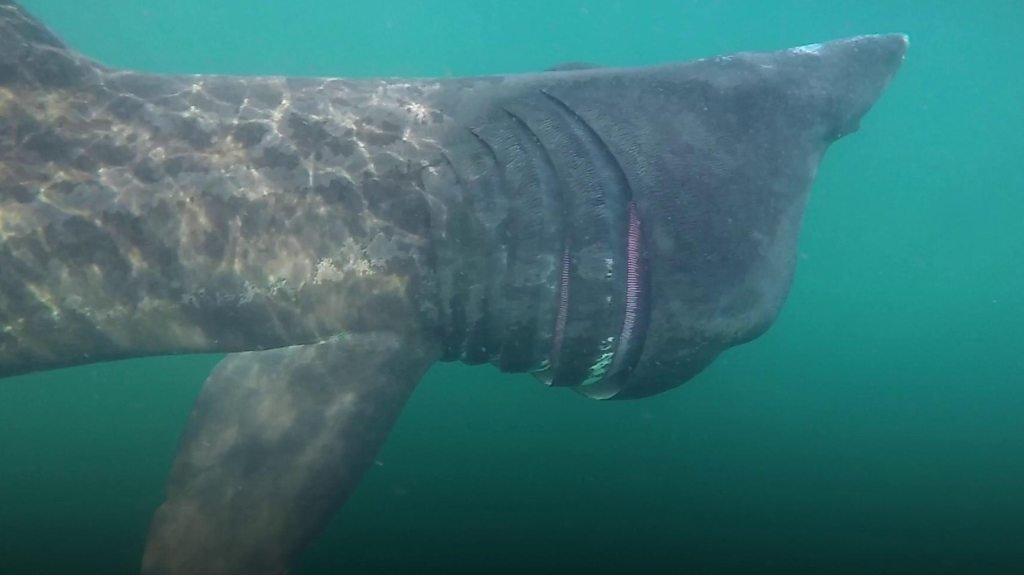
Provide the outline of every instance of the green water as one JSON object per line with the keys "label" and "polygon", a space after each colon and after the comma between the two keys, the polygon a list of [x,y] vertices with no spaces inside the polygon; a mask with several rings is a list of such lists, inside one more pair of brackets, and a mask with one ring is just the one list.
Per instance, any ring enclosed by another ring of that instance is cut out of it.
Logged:
{"label": "green water", "polygon": [[[209,0],[23,0],[74,47],[110,65],[162,72],[316,75],[454,75],[539,70],[567,60],[635,66],[741,50],[774,49],[860,33],[906,31],[913,42],[903,70],[856,134],[836,144],[825,159],[806,215],[795,287],[778,322],[763,338],[727,353],[687,386],[642,402],[600,403],[484,367],[437,365],[419,386],[374,467],[340,516],[302,558],[300,571],[1019,571],[1024,569],[1024,135],[1024,50],[1020,33],[1024,3],[1017,1],[698,2],[409,0],[388,2]],[[217,356],[131,360],[0,380],[0,571],[133,571],[138,565],[147,526],[193,398]]]}

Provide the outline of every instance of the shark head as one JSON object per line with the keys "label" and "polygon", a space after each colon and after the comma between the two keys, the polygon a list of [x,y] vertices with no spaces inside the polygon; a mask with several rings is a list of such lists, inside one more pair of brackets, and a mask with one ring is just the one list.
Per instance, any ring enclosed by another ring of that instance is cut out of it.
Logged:
{"label": "shark head", "polygon": [[448,152],[437,187],[453,191],[478,216],[451,219],[452,276],[448,278],[449,355],[467,361],[491,361],[507,371],[531,371],[551,385],[570,386],[594,398],[632,398],[650,395],[678,385],[699,372],[725,348],[754,339],[771,325],[786,298],[795,267],[797,239],[804,206],[820,160],[831,142],[854,131],[902,62],[908,41],[904,35],[862,36],[771,53],[745,53],[659,67],[622,70],[594,68],[565,70],[539,75],[461,81],[439,96],[440,106],[457,118],[456,127],[444,136]]}

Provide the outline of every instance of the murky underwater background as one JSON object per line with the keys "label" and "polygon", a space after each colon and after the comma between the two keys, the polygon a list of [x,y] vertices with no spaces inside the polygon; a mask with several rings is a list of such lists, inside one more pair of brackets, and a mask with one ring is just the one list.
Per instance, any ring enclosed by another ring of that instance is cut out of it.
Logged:
{"label": "murky underwater background", "polygon": [[[73,46],[108,65],[163,72],[360,76],[383,75],[458,75],[540,70],[565,61],[642,65],[741,50],[775,49],[861,33],[907,32],[912,44],[904,68],[857,133],[833,146],[822,166],[805,219],[796,284],[778,323],[759,340],[728,352],[688,385],[646,401],[601,403],[488,368],[438,364],[419,386],[370,474],[339,517],[301,559],[300,571],[1021,571],[1024,565],[1024,80],[1021,1],[699,1],[529,0],[255,1],[24,0],[24,4]],[[0,380],[0,571],[134,571],[187,412],[216,356],[132,360]]]}

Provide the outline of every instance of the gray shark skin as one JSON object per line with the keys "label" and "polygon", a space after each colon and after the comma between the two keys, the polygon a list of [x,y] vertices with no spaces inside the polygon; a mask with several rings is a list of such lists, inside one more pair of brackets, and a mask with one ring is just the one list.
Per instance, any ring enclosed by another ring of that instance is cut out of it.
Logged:
{"label": "gray shark skin", "polygon": [[864,36],[770,53],[746,53],[646,68],[610,69],[575,64],[536,74],[471,78],[350,80],[334,78],[164,76],[109,69],[74,52],[14,3],[0,0],[0,376],[133,356],[233,351],[209,376],[185,431],[167,488],[167,499],[155,514],[142,566],[149,571],[283,571],[354,490],[418,380],[434,361],[487,362],[601,399],[643,398],[678,385],[697,374],[725,349],[757,337],[772,324],[790,288],[802,213],[819,161],[830,143],[854,130],[902,63],[908,40],[902,35]]}

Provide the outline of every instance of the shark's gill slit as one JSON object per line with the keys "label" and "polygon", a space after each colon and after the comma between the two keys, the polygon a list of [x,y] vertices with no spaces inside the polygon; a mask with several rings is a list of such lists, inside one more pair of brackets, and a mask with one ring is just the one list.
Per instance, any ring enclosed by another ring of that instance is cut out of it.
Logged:
{"label": "shark's gill slit", "polygon": [[590,124],[565,102],[547,90],[541,89],[540,92],[558,107],[571,116],[590,137],[591,141],[599,148],[599,152],[602,158],[614,173],[614,177],[617,181],[616,183],[624,193],[626,201],[631,201],[633,194],[632,189],[621,165],[603,138],[594,130]]}
{"label": "shark's gill slit", "polygon": [[[459,302],[460,298],[454,295],[449,298],[450,326],[446,341],[445,358],[465,358],[465,351],[467,347],[468,332],[465,302]],[[467,181],[447,151],[442,151],[440,155],[445,166],[450,170],[455,181],[457,191],[463,198],[467,198],[473,192],[467,185]],[[457,291],[453,285],[457,282],[456,276],[448,276],[449,290],[453,293],[461,292],[462,286]]]}
{"label": "shark's gill slit", "polygon": [[462,175],[453,162],[449,154],[441,150],[440,155],[444,163],[451,171],[460,191],[464,193],[468,193],[468,188],[466,187],[466,183]]}
{"label": "shark's gill slit", "polygon": [[625,310],[621,332],[613,363],[609,373],[613,376],[625,370],[631,370],[639,357],[644,342],[644,326],[648,307],[646,289],[646,267],[643,261],[643,242],[642,227],[636,202],[631,200],[628,207],[629,221],[627,235],[626,256],[627,270],[626,275]]}
{"label": "shark's gill slit", "polygon": [[[623,287],[622,322],[614,348],[611,352],[601,356],[590,368],[590,376],[583,384],[588,386],[610,380],[619,374],[631,371],[639,358],[645,338],[646,312],[648,306],[646,289],[647,281],[646,277],[647,271],[643,261],[643,236],[640,216],[631,185],[621,164],[604,139],[581,115],[563,100],[547,90],[541,89],[540,93],[562,111],[584,135],[598,166],[608,172],[604,175],[612,181],[612,190],[619,193],[604,200],[609,204],[619,202],[627,208],[624,229],[625,243],[622,258],[625,262],[626,269]],[[614,336],[607,341],[614,341]]]}
{"label": "shark's gill slit", "polygon": [[558,290],[558,304],[551,350],[551,357],[550,361],[552,367],[556,366],[560,354],[568,316],[570,280],[570,266],[571,260],[569,247],[567,243],[563,250],[559,279]]}
{"label": "shark's gill slit", "polygon": [[[571,259],[569,234],[571,223],[567,211],[567,204],[564,187],[558,178],[549,150],[545,147],[543,141],[522,116],[505,106],[503,110],[512,121],[514,126],[522,132],[534,146],[549,185],[553,194],[553,200],[558,207],[559,219],[559,234],[561,238],[561,244],[556,295],[556,313],[549,355],[546,364],[548,370],[553,373],[561,353],[568,318],[570,291],[570,271]],[[546,381],[551,384],[551,378]]]}
{"label": "shark's gill slit", "polygon": [[[470,354],[479,360],[489,362],[495,360],[496,350],[501,341],[499,333],[505,325],[501,307],[502,286],[500,282],[487,282],[481,307],[482,311],[474,328],[475,338],[469,338],[473,343],[470,347]],[[499,195],[504,193],[503,187],[502,164],[493,146],[480,134],[478,129],[467,130],[485,152],[496,173],[498,190],[483,191],[476,198],[481,201],[483,210],[493,214],[497,211],[495,204]],[[487,261],[488,272],[492,278],[501,278],[508,272],[505,270],[507,247],[500,238],[494,238],[496,245],[500,247],[500,253],[496,253]]]}

